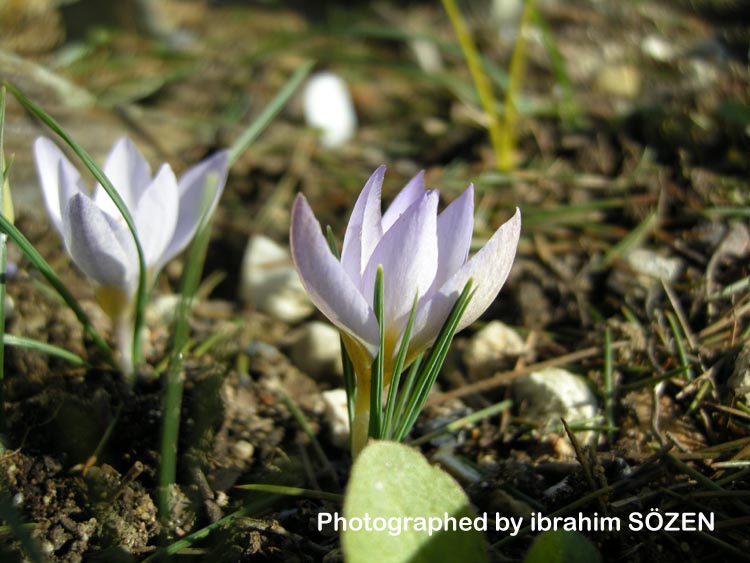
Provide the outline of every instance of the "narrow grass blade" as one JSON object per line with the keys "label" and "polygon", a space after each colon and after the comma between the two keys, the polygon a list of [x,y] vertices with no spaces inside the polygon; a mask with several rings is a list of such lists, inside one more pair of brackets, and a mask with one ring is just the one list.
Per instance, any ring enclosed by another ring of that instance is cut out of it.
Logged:
{"label": "narrow grass blade", "polygon": [[60,358],[78,366],[88,367],[90,365],[79,356],[62,348],[35,339],[7,334],[3,334],[3,340],[6,345],[34,350],[42,353]]}
{"label": "narrow grass blade", "polygon": [[236,519],[241,518],[248,517],[265,509],[272,505],[276,497],[268,499],[248,505],[180,539],[169,545],[159,549],[144,559],[142,563],[163,561],[189,548],[193,545],[212,534],[213,532],[227,527]]}
{"label": "narrow grass blade", "polygon": [[230,167],[234,164],[239,157],[257,138],[261,133],[281,110],[313,68],[315,61],[308,61],[298,68],[269,104],[265,108],[262,112],[232,145],[230,149],[229,158]]}
{"label": "narrow grass blade", "polygon": [[384,365],[386,360],[384,314],[384,291],[383,268],[379,266],[376,274],[373,301],[373,306],[379,329],[379,351],[375,358],[371,372],[369,436],[375,438],[381,438],[382,418],[382,397],[384,377]]}
{"label": "narrow grass blade", "polygon": [[683,366],[655,376],[654,376],[619,385],[619,390],[622,391],[627,392],[653,386],[661,382],[686,373],[690,366]]}
{"label": "narrow grass blade", "polygon": [[[0,236],[0,453],[4,452],[5,448],[4,438],[7,428],[4,405],[4,348],[6,341],[4,340],[5,324],[6,269],[6,248],[7,234],[3,233]],[[3,86],[0,90],[0,172],[2,176],[0,180],[0,204],[2,204],[2,216],[7,217],[5,202],[10,200],[8,177],[8,170],[6,166],[4,152],[4,137],[5,103],[6,90]],[[13,223],[13,216],[8,219]]]}
{"label": "narrow grass blade", "polygon": [[593,271],[598,271],[603,269],[610,265],[616,260],[638,246],[658,225],[656,211],[652,212],[617,244],[611,248],[606,253],[600,262],[594,264]]}
{"label": "narrow grass blade", "polygon": [[[72,138],[52,116],[47,113],[39,106],[30,101],[27,97],[11,84],[6,85],[21,105],[41,121],[50,129],[65,141],[107,193],[117,207],[133,237],[135,243],[139,264],[139,277],[136,298],[134,321],[134,332],[132,357],[133,369],[136,370],[141,360],[142,351],[140,340],[140,335],[147,297],[146,292],[147,270],[143,248],[139,239],[133,218],[116,189],[111,183],[102,170],[84,149],[76,142]],[[133,383],[135,380],[134,374],[127,374]]]}
{"label": "narrow grass blade", "polygon": [[448,434],[456,432],[466,427],[504,411],[510,409],[513,403],[511,400],[505,400],[450,422],[441,427],[410,442],[412,446],[420,445],[428,442],[444,434]]}
{"label": "narrow grass blade", "polygon": [[416,388],[410,397],[405,409],[406,413],[404,422],[398,429],[395,435],[396,441],[401,441],[408,433],[415,422],[439,373],[460,320],[473,294],[473,279],[470,278],[452,309],[437,338],[424,367],[421,371],[416,383]]}
{"label": "narrow grass blade", "polygon": [[239,489],[289,496],[303,497],[342,503],[345,498],[340,494],[288,486],[265,484],[246,484],[235,487]]}
{"label": "narrow grass blade", "polygon": [[[415,360],[409,370],[405,381],[401,389],[398,394],[398,398],[395,409],[395,416],[396,420],[393,428],[396,429],[401,427],[405,422],[408,417],[408,413],[406,407],[411,396],[420,372],[420,368],[425,354],[421,353]],[[395,431],[393,437],[395,440]]]}
{"label": "narrow grass blade", "polygon": [[43,563],[45,559],[36,543],[32,537],[27,525],[23,523],[18,513],[9,496],[3,492],[0,496],[0,520],[5,521],[15,536],[19,541],[24,552],[32,563]]}
{"label": "narrow grass blade", "polygon": [[83,327],[85,332],[91,337],[93,342],[105,356],[110,365],[117,369],[117,364],[111,349],[96,330],[89,318],[75,298],[65,286],[49,265],[34,247],[16,227],[8,221],[6,217],[0,214],[0,231],[6,234],[14,241],[29,260],[45,278],[60,296],[68,307],[72,310]]}
{"label": "narrow grass blade", "polygon": [[334,482],[338,484],[338,479],[334,469],[322,446],[316,436],[303,412],[299,408],[289,395],[279,389],[277,392],[288,410],[310,441],[314,451],[320,462],[329,474]]}
{"label": "narrow grass blade", "polygon": [[184,380],[184,365],[183,356],[189,337],[189,319],[194,298],[199,285],[211,231],[211,219],[208,214],[212,184],[217,182],[218,178],[209,175],[204,186],[203,199],[203,213],[194,240],[191,244],[181,285],[180,298],[174,322],[174,331],[169,362],[167,370],[164,397],[161,442],[161,462],[159,468],[159,507],[162,518],[166,518],[170,512],[169,501],[169,487],[176,479],[177,451]]}
{"label": "narrow grass blade", "polygon": [[413,305],[404,331],[391,378],[386,404],[382,437],[387,439],[392,438],[393,420],[396,404],[397,393],[402,371],[407,354],[418,302],[418,293],[414,299]]}
{"label": "narrow grass blade", "polygon": [[679,323],[675,316],[671,311],[667,311],[666,316],[672,332],[680,361],[681,367],[685,369],[686,379],[691,380],[695,378],[692,370],[691,364],[687,356],[686,350],[683,341],[683,335],[681,329],[680,331]]}

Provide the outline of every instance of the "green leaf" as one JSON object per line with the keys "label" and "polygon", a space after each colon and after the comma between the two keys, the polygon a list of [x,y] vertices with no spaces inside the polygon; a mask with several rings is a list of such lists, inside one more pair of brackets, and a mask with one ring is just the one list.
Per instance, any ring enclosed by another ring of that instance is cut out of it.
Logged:
{"label": "green leaf", "polygon": [[374,360],[371,375],[369,437],[381,438],[382,419],[383,415],[381,406],[384,377],[385,352],[384,302],[384,287],[383,270],[382,265],[377,268],[374,291],[373,307],[379,328],[379,351]]}
{"label": "green leaf", "polygon": [[307,61],[298,68],[262,112],[250,125],[231,146],[229,158],[230,165],[233,165],[239,157],[248,149],[261,133],[281,110],[310,72],[314,66],[314,61]]}
{"label": "green leaf", "polygon": [[34,339],[25,337],[8,334],[4,334],[1,340],[5,345],[29,349],[53,356],[58,357],[78,366],[88,366],[87,362],[77,355],[64,349],[54,345]]}
{"label": "green leaf", "polygon": [[584,536],[578,532],[572,531],[557,530],[543,533],[536,538],[525,559],[525,563],[598,563],[602,561],[601,556],[596,547]]}
{"label": "green leaf", "polygon": [[[354,463],[344,501],[343,514],[346,522],[355,525],[359,522],[371,521],[370,529],[351,530],[351,524],[342,533],[342,544],[345,560],[349,563],[369,563],[376,559],[380,563],[435,563],[460,561],[483,562],[488,561],[482,533],[476,528],[483,529],[482,518],[476,517],[463,490],[453,478],[439,468],[431,466],[420,453],[404,445],[385,441],[371,441],[362,451]],[[444,525],[446,521],[451,529],[428,532],[430,526]],[[468,531],[462,531],[457,525],[461,523],[472,525]],[[451,521],[456,522],[455,532]]]}
{"label": "green leaf", "polygon": [[454,305],[448,318],[443,325],[426,361],[418,376],[415,389],[411,392],[399,426],[394,435],[397,441],[403,440],[414,424],[425,403],[430,390],[434,384],[445,358],[462,316],[475,291],[471,277],[466,284],[461,294]]}

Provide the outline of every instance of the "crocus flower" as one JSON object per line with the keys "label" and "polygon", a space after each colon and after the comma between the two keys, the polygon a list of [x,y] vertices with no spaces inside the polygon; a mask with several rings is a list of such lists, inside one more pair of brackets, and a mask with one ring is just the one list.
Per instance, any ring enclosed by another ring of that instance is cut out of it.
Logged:
{"label": "crocus flower", "polygon": [[385,169],[382,165],[371,176],[358,198],[346,229],[340,262],[333,254],[305,197],[298,194],[293,206],[290,239],[293,259],[299,275],[314,304],[340,331],[357,376],[357,394],[352,442],[365,440],[369,418],[370,371],[373,360],[379,351],[379,332],[373,304],[375,278],[379,266],[383,268],[385,350],[382,350],[387,384],[414,301],[418,297],[413,329],[408,347],[406,366],[433,343],[467,282],[471,279],[476,290],[459,323],[458,331],[475,321],[492,303],[507,278],[514,259],[521,228],[520,211],[499,228],[479,252],[468,260],[473,228],[473,184],[438,215],[439,192],[425,190],[423,173],[419,173],[401,190],[385,213],[381,214],[381,190]]}
{"label": "crocus flower", "polygon": [[[45,202],[52,224],[61,236],[67,251],[78,267],[97,284],[95,294],[99,303],[117,326],[124,369],[129,372],[129,344],[132,340],[132,326],[128,327],[132,312],[132,303],[139,279],[139,261],[133,237],[117,207],[101,185],[97,184],[90,194],[78,171],[51,140],[40,136],[34,143],[33,152]],[[223,190],[228,170],[228,151],[218,152],[186,171],[178,181],[169,164],[162,164],[153,177],[148,163],[130,139],[122,138],[115,143],[105,161],[103,171],[117,191],[133,218],[142,247],[149,280],[153,280],[163,266],[183,249],[194,235],[206,204],[209,212],[213,211]],[[213,191],[206,194],[205,188]]]}

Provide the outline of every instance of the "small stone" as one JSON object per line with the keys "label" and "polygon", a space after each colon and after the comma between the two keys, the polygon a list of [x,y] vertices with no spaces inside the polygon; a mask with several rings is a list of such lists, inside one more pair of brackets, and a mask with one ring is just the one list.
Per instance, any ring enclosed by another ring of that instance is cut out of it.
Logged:
{"label": "small stone", "polygon": [[476,380],[487,377],[502,367],[506,360],[523,354],[525,350],[525,342],[517,332],[502,322],[494,320],[478,331],[470,340],[463,355],[464,362],[468,368],[471,379]]}
{"label": "small stone", "polygon": [[642,51],[647,55],[660,62],[670,62],[676,57],[676,50],[672,43],[665,40],[661,35],[649,35],[642,40],[641,47]]}
{"label": "small stone", "polygon": [[181,296],[174,294],[169,294],[165,295],[159,295],[153,298],[146,311],[147,319],[147,323],[155,325],[170,325],[174,322],[174,318],[180,302]]}
{"label": "small stone", "polygon": [[342,145],[348,141],[354,136],[357,125],[357,120],[352,99],[345,81],[336,74],[328,71],[324,71],[315,74],[309,79],[304,91],[304,114],[307,125],[321,131],[320,141],[325,148],[334,148]]}
{"label": "small stone", "polygon": [[641,76],[640,72],[636,66],[627,64],[620,64],[618,65],[607,65],[601,70],[596,78],[596,84],[599,90],[605,93],[629,99],[634,99],[639,95],[641,88]]}
{"label": "small stone", "polygon": [[242,461],[246,462],[250,461],[253,457],[255,449],[254,445],[249,442],[245,440],[238,440],[232,444],[232,451],[235,457]]}
{"label": "small stone", "polygon": [[345,450],[349,449],[349,439],[350,433],[346,389],[335,389],[322,392],[322,397],[324,405],[324,420],[328,427],[332,443],[337,447]]}
{"label": "small stone", "polygon": [[[597,403],[596,398],[584,378],[560,368],[547,368],[516,379],[513,383],[513,394],[517,402],[521,407],[522,415],[546,426],[559,425],[561,416],[568,424],[584,419],[590,421],[597,416]],[[597,433],[588,431],[576,434],[581,444],[595,445]]]}
{"label": "small stone", "polygon": [[4,310],[5,318],[6,322],[13,320],[15,313],[15,303],[12,297],[6,294],[4,302]]}
{"label": "small stone", "polygon": [[674,281],[680,274],[682,267],[682,262],[677,258],[663,256],[649,249],[641,248],[637,248],[630,252],[626,258],[628,265],[638,274],[651,278],[655,283],[661,280],[670,281]]}
{"label": "small stone", "polygon": [[335,376],[343,377],[339,332],[330,325],[319,321],[312,321],[303,326],[290,351],[290,356],[293,362],[303,371],[309,375],[316,378]]}
{"label": "small stone", "polygon": [[313,308],[293,266],[288,250],[263,235],[255,235],[249,239],[243,258],[241,274],[240,296],[243,301],[280,320],[291,323],[298,322],[312,313]]}
{"label": "small stone", "polygon": [[613,269],[607,283],[611,289],[624,295],[643,293],[646,290],[652,290],[661,286],[662,281],[673,282],[680,276],[683,266],[682,260],[676,257],[664,256],[650,249],[644,248],[636,248],[628,253],[624,258],[625,267]]}

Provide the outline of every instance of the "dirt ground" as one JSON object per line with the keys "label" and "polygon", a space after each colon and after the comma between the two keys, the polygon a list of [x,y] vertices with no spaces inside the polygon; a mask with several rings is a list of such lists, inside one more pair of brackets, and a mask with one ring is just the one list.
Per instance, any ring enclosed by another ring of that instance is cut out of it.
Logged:
{"label": "dirt ground", "polygon": [[[479,512],[522,515],[534,511],[622,516],[637,510],[714,512],[716,531],[587,533],[606,561],[722,561],[749,558],[750,423],[748,343],[750,116],[749,19],[739,0],[614,2],[538,0],[541,21],[528,35],[526,77],[522,86],[515,171],[497,172],[474,89],[449,21],[438,2],[315,3],[201,1],[127,2],[111,12],[85,0],[64,8],[49,0],[0,4],[0,74],[55,116],[98,159],[122,133],[133,137],[154,165],[167,159],[178,171],[234,141],[306,59],[340,74],[351,88],[360,123],[354,140],[337,150],[324,150],[305,126],[297,95],[234,166],[216,216],[204,276],[217,283],[195,308],[186,365],[177,479],[168,518],[161,519],[156,509],[163,383],[171,326],[159,313],[149,316],[145,364],[134,388],[106,365],[71,313],[12,244],[7,251],[17,270],[8,280],[7,333],[35,338],[72,351],[97,367],[86,369],[22,348],[5,349],[6,450],[0,458],[0,484],[48,561],[141,561],[186,538],[171,558],[181,561],[341,561],[338,535],[315,527],[317,513],[341,508],[331,501],[267,495],[235,488],[248,483],[279,484],[342,493],[352,459],[332,438],[323,415],[321,391],[342,386],[336,376],[314,378],[290,359],[290,342],[301,325],[277,320],[240,301],[241,261],[248,236],[261,233],[287,246],[290,202],[298,190],[306,194],[318,218],[341,238],[358,191],[378,164],[388,164],[384,196],[387,201],[419,169],[448,202],[471,181],[477,186],[476,248],[519,206],[525,219],[517,259],[505,288],[478,324],[457,336],[434,395],[411,436],[512,396],[511,384],[539,366],[555,365],[583,375],[607,411],[593,426],[600,438],[578,458],[566,435],[527,418],[520,403],[442,441],[420,445],[422,452],[457,477]],[[15,154],[11,178],[19,227],[70,287],[106,336],[110,328],[83,276],[70,264],[43,211],[29,145],[44,130],[9,99],[5,136],[6,154]],[[462,5],[500,102],[517,30],[517,19],[496,20],[483,2]],[[468,349],[473,334],[491,320],[501,320],[521,334],[527,346],[521,356],[497,362],[477,376]],[[522,561],[533,537],[487,533],[491,561]],[[301,408],[330,463],[322,464],[303,429],[279,396],[280,388]],[[12,528],[0,525],[0,560],[26,561]],[[178,259],[162,273],[156,296],[176,292],[184,264]],[[415,40],[427,38],[438,67],[425,58]],[[120,419],[100,450],[103,433],[117,411]],[[651,275],[653,263],[669,271]]]}

